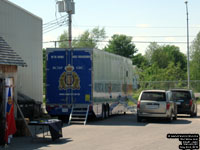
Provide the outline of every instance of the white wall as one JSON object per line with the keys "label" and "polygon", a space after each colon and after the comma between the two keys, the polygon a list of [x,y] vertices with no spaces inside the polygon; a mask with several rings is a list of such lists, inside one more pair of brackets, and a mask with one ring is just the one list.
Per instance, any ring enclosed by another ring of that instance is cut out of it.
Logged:
{"label": "white wall", "polygon": [[27,63],[28,67],[18,67],[18,71],[17,90],[25,94],[38,101],[42,101],[42,92],[43,90],[42,85],[43,81],[42,58],[42,19],[36,16],[10,2],[6,0],[0,0],[0,34],[4,39],[17,53]]}

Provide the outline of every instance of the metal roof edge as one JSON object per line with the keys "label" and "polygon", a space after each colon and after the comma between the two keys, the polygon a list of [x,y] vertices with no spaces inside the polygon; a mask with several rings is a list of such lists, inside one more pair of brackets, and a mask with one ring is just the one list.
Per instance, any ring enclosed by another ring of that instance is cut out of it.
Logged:
{"label": "metal roof edge", "polygon": [[20,6],[18,6],[18,5],[14,3],[9,1],[10,0],[2,0],[5,2],[12,5],[13,6],[20,9],[21,10],[34,17],[42,21],[43,21],[42,18],[32,13],[25,9]]}

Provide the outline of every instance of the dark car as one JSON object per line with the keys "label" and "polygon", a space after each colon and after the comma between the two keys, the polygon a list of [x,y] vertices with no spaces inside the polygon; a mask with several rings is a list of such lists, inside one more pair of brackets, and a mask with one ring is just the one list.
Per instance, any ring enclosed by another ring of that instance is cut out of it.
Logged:
{"label": "dark car", "polygon": [[180,114],[188,114],[192,117],[197,116],[197,104],[196,99],[192,90],[182,89],[173,89],[172,91],[171,89],[172,95],[173,100],[175,100],[177,104],[177,113]]}

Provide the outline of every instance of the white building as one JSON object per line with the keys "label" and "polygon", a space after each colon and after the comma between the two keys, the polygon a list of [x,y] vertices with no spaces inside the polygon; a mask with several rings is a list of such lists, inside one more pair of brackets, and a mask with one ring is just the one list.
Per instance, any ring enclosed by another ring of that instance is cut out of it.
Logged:
{"label": "white building", "polygon": [[26,63],[28,67],[18,67],[17,88],[18,91],[38,101],[42,102],[43,82],[43,71],[42,64],[43,66],[42,57],[42,19],[19,7],[12,3],[7,0],[0,0],[0,35],[9,45],[13,49],[17,52]]}

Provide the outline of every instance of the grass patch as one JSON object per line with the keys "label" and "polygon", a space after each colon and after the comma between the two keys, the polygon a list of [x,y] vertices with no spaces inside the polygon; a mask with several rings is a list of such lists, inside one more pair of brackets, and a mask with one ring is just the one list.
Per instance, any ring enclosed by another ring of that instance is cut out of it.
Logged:
{"label": "grass patch", "polygon": [[141,90],[136,90],[138,91],[134,91],[133,94],[133,98],[136,100],[138,100],[139,96],[141,92]]}
{"label": "grass patch", "polygon": [[200,99],[198,99],[197,102],[198,105],[200,105]]}
{"label": "grass patch", "polygon": [[128,101],[128,106],[132,106],[131,107],[136,105],[133,101],[129,100]]}

